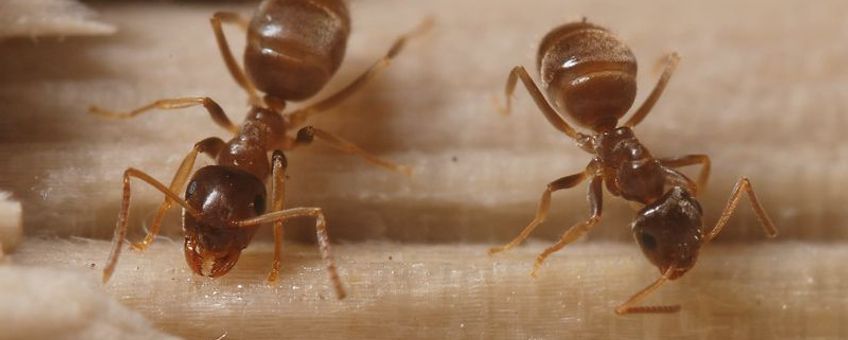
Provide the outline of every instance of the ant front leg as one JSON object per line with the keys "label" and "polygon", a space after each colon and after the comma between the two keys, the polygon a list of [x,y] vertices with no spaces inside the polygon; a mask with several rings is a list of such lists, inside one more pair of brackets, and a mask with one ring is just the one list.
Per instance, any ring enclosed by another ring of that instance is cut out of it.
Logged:
{"label": "ant front leg", "polygon": [[113,273],[125,239],[128,227],[129,209],[131,197],[130,178],[135,177],[149,184],[164,194],[174,202],[179,204],[190,214],[196,218],[200,218],[200,213],[171,190],[147,174],[139,170],[133,168],[129,168],[124,172],[123,179],[123,196],[122,203],[115,229],[111,251],[104,269],[102,278],[104,283],[108,281]]}
{"label": "ant front leg", "polygon": [[772,238],[777,237],[778,231],[760,203],[748,178],[742,177],[737,182],[731,194],[727,204],[722,212],[718,221],[714,227],[705,238],[705,243],[712,241],[723,229],[726,225],[733,212],[735,211],[743,193],[747,193],[751,205],[759,221],[765,232],[767,237]]}
{"label": "ant front leg", "polygon": [[[274,151],[272,158],[272,212],[284,210],[285,200],[285,172],[287,165],[287,161],[284,155],[281,151]],[[276,280],[281,267],[282,249],[284,234],[283,224],[284,220],[281,219],[274,221],[273,228],[275,244],[274,251],[274,258],[271,271],[268,273],[267,281],[272,282]]]}
{"label": "ant front leg", "polygon": [[399,172],[407,176],[412,176],[412,170],[409,166],[397,164],[387,160],[382,159],[345,140],[330,133],[310,126],[306,126],[298,131],[296,141],[296,145],[307,145],[317,138],[327,143],[332,147],[342,152],[355,155],[362,157],[367,161],[371,163],[389,170]]}
{"label": "ant front leg", "polygon": [[133,117],[142,113],[155,109],[163,109],[165,110],[185,108],[202,104],[216,124],[234,134],[238,132],[239,128],[230,121],[221,107],[215,101],[208,97],[180,97],[182,98],[162,99],[128,112],[122,112],[108,111],[95,106],[89,107],[89,113],[112,118],[124,119]]}
{"label": "ant front leg", "polygon": [[231,75],[238,84],[248,93],[249,99],[249,103],[255,106],[261,106],[262,102],[258,95],[258,91],[255,86],[247,77],[244,72],[238,64],[230,48],[222,27],[222,22],[227,23],[236,24],[246,31],[249,25],[249,21],[237,14],[232,12],[216,12],[210,20],[219,50]]}
{"label": "ant front leg", "polygon": [[627,127],[633,127],[639,124],[648,114],[652,109],[662,94],[676,68],[680,58],[676,52],[669,54],[666,58],[666,66],[660,78],[652,91],[639,108],[624,125]]}
{"label": "ant front leg", "polygon": [[670,167],[675,168],[698,164],[702,165],[700,170],[697,182],[697,193],[700,194],[705,190],[711,170],[711,161],[708,155],[702,154],[694,154],[690,155],[687,155],[675,157],[659,159],[660,164],[666,167]]}
{"label": "ant front leg", "polygon": [[[170,191],[175,192],[180,192],[184,186],[191,173],[198,153],[204,153],[211,157],[217,155],[224,146],[224,142],[220,139],[215,137],[211,137],[197,143],[189,153],[183,160],[174,177],[169,187]],[[166,211],[172,206],[173,200],[167,195],[159,207],[149,230],[143,241],[131,244],[133,248],[138,251],[143,251],[148,248],[158,234],[160,227]]]}
{"label": "ant front leg", "polygon": [[681,307],[678,305],[641,306],[636,306],[639,302],[658,289],[669,280],[669,278],[675,269],[674,267],[670,267],[665,273],[653,283],[636,293],[624,303],[615,308],[615,313],[619,315],[639,313],[650,313],[654,314],[659,313],[675,313],[679,311]]}
{"label": "ant front leg", "polygon": [[276,222],[298,217],[313,217],[316,221],[315,225],[319,249],[325,264],[330,280],[333,284],[338,299],[343,299],[347,296],[339,276],[334,259],[332,255],[329,238],[326,227],[326,221],[321,208],[309,207],[298,207],[272,212],[250,219],[236,222],[236,225],[243,227],[253,226],[269,222]]}
{"label": "ant front leg", "polygon": [[531,276],[536,278],[538,271],[545,260],[549,255],[561,249],[574,241],[586,233],[600,221],[602,210],[602,185],[603,181],[601,176],[594,176],[590,184],[589,189],[588,198],[590,203],[592,214],[590,218],[585,221],[577,223],[571,227],[562,235],[557,243],[549,247],[537,256]]}
{"label": "ant front leg", "polygon": [[544,222],[550,208],[551,196],[553,192],[571,188],[582,182],[587,176],[586,171],[560,178],[548,184],[540,199],[536,214],[533,220],[521,231],[519,235],[510,242],[503,246],[490,248],[488,252],[492,255],[512,248],[523,242],[538,225]]}
{"label": "ant front leg", "polygon": [[392,45],[387,53],[347,86],[329,97],[322,100],[307,107],[293,112],[287,115],[293,127],[304,123],[309,115],[330,109],[343,101],[358,90],[381,71],[390,65],[392,61],[402,50],[408,40],[425,33],[433,26],[433,18],[428,18],[412,31],[400,36]]}
{"label": "ant front leg", "polygon": [[511,110],[512,98],[518,79],[520,79],[528,92],[551,125],[558,130],[564,133],[571,138],[578,139],[581,135],[569,125],[550,104],[540,90],[523,66],[516,66],[510,73],[505,87],[506,107],[500,110],[505,114],[509,114]]}

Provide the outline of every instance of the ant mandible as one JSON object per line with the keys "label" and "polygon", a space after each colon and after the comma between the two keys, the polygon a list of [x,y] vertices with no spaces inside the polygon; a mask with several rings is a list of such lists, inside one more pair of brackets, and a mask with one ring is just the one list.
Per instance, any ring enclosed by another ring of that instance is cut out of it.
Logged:
{"label": "ant mandible", "polygon": [[[676,52],[669,55],[662,75],[647,99],[621,127],[618,122],[632,106],[636,93],[636,60],[629,48],[606,29],[588,22],[584,20],[555,28],[542,39],[537,56],[537,63],[543,87],[554,103],[552,107],[522,65],[512,69],[506,84],[506,114],[511,110],[511,99],[516,83],[520,79],[547,120],[557,129],[575,140],[578,147],[594,156],[583,171],[551,181],[543,193],[534,219],[508,244],[490,249],[490,255],[519,245],[545,219],[550,207],[551,194],[556,191],[571,188],[588,179],[591,217],[568,228],[557,242],[538,255],[531,275],[535,278],[545,258],[587,233],[600,221],[602,210],[602,188],[603,184],[611,194],[642,205],[631,225],[632,232],[644,254],[660,271],[661,277],[614,309],[617,314],[640,313],[670,313],[680,311],[680,305],[654,306],[638,306],[639,302],[668,281],[677,279],[694,266],[700,249],[720,233],[745,192],[768,237],[776,237],[777,231],[758,200],[748,179],[743,177],[738,180],[716,225],[708,231],[702,228],[702,209],[695,197],[705,187],[710,171],[710,160],[707,155],[697,154],[668,158],[655,158],[636,138],[632,129],[646,117],[664,90],[679,60]],[[702,167],[696,183],[675,168],[698,164]],[[565,122],[554,107],[562,110],[579,125],[592,130],[592,134],[582,134]]]}
{"label": "ant mandible", "polygon": [[[266,280],[275,281],[280,269],[284,219],[313,216],[320,251],[338,299],[344,298],[346,293],[337,273],[321,208],[315,207],[284,208],[285,201],[284,190],[287,163],[283,152],[318,139],[343,152],[357,155],[379,166],[409,175],[412,169],[376,157],[353,144],[325,131],[309,126],[301,128],[293,138],[286,132],[304,123],[308,116],[331,108],[344,100],[390,63],[401,50],[408,39],[428,29],[432,22],[428,19],[413,31],[399,37],[384,56],[346,87],[329,97],[299,110],[283,114],[286,102],[310,98],[323,88],[338,68],[343,58],[350,29],[349,12],[343,0],[266,0],[261,3],[250,21],[233,12],[217,12],[210,20],[220,52],[231,75],[249,96],[250,109],[242,126],[235,126],[216,102],[207,97],[186,97],[160,100],[126,113],[108,111],[95,107],[90,108],[91,113],[117,118],[129,118],[154,109],[176,109],[202,105],[216,123],[235,136],[227,142],[213,136],[198,142],[183,160],[170,185],[166,186],[142,171],[130,167],[123,174],[123,200],[116,227],[111,252],[103,272],[103,282],[108,281],[114,270],[127,233],[130,197],[130,177],[138,178],[166,195],[144,240],[131,245],[138,250],[146,250],[158,234],[165,211],[177,202],[183,209],[184,252],[188,265],[196,274],[217,278],[231,270],[261,224],[273,221],[275,246],[273,266]],[[222,30],[222,23],[235,24],[248,31],[244,58],[245,72],[236,63]],[[184,200],[176,193],[185,187],[199,152],[215,160],[215,164],[198,169],[189,179]],[[264,181],[271,176],[271,211],[265,212],[266,191]],[[259,99],[258,91],[266,93]]]}

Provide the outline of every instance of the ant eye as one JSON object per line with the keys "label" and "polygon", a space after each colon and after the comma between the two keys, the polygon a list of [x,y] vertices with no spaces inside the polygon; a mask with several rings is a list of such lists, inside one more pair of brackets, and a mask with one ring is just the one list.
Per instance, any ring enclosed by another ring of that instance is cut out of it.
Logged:
{"label": "ant eye", "polygon": [[257,215],[261,215],[265,210],[265,199],[263,195],[257,195],[254,200],[253,204],[255,211]]}
{"label": "ant eye", "polygon": [[190,200],[194,193],[196,192],[197,188],[197,181],[191,181],[188,185],[188,186],[186,190],[185,197],[186,200]]}
{"label": "ant eye", "polygon": [[656,240],[652,235],[643,232],[640,236],[640,242],[643,248],[648,250],[652,250],[656,248],[657,244]]}

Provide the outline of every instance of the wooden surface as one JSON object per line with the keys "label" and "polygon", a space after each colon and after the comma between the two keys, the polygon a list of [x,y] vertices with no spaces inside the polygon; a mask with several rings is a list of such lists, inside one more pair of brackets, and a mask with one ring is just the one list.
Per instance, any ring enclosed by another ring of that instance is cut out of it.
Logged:
{"label": "wooden surface", "polygon": [[[190,338],[275,336],[308,337],[317,330],[329,335],[516,337],[657,337],[746,338],[845,337],[846,272],[838,265],[845,259],[848,146],[842,134],[848,123],[844,60],[848,60],[848,2],[769,1],[686,3],[654,0],[635,3],[584,1],[464,1],[394,2],[375,0],[352,3],[353,31],[343,68],[320,97],[342,87],[386,51],[393,39],[431,14],[438,23],[429,35],[410,43],[394,64],[351,100],[311,121],[385,157],[414,166],[416,175],[407,179],[318,145],[290,153],[289,205],[321,206],[326,210],[331,236],[346,244],[337,248],[343,274],[355,292],[346,302],[327,301],[326,281],[310,248],[293,247],[289,264],[277,288],[260,288],[270,256],[266,232],[232,275],[212,283],[188,275],[177,245],[165,242],[143,256],[127,253],[108,292],[169,332]],[[120,200],[120,173],[130,165],[166,181],[193,143],[208,136],[225,136],[200,109],[153,113],[127,122],[103,121],[84,113],[91,103],[124,110],[164,97],[206,95],[216,99],[235,121],[246,113],[245,96],[230,78],[220,59],[207,20],[213,11],[225,9],[249,13],[252,5],[156,3],[92,3],[102,19],[120,28],[113,37],[6,41],[0,44],[0,184],[23,202],[27,241],[11,259],[16,264],[57,266],[95,272],[82,264],[101,264],[108,252],[105,241],[81,244],[63,240],[70,237],[110,238]],[[537,243],[490,260],[483,249],[509,240],[529,221],[546,182],[579,171],[590,158],[547,124],[524,91],[518,90],[513,116],[498,116],[491,98],[500,94],[509,68],[521,63],[533,71],[537,42],[551,27],[584,16],[611,29],[630,45],[640,62],[639,103],[658,77],[653,65],[665,52],[676,51],[684,58],[656,109],[635,132],[657,156],[705,152],[714,158],[713,177],[703,200],[707,224],[713,223],[737,177],[749,176],[782,235],[767,245],[747,206],[741,207],[720,243],[706,253],[693,271],[654,300],[684,303],[683,313],[670,316],[613,317],[611,308],[657,275],[632,242],[627,227],[633,212],[626,203],[606,195],[604,219],[583,244],[551,257],[541,279],[533,282],[527,274],[534,255],[572,223],[588,215],[584,187],[554,195],[552,218],[534,234]],[[135,238],[161,198],[140,185],[131,210]],[[288,236],[300,241],[312,238],[307,224],[292,224]],[[163,229],[165,235],[180,239],[176,211]],[[235,49],[242,47],[240,32],[228,28]],[[238,284],[253,288],[239,299]]]}
{"label": "wooden surface", "polygon": [[[549,262],[535,281],[528,275],[532,259],[546,244],[535,243],[504,255],[488,258],[482,245],[408,245],[373,242],[336,246],[340,271],[350,295],[343,301],[336,300],[315,248],[297,245],[287,247],[281,280],[269,286],[264,281],[274,251],[269,243],[255,244],[246,251],[235,270],[216,281],[192,275],[184,263],[180,244],[163,241],[142,256],[128,251],[105,291],[154,321],[164,331],[189,338],[210,339],[226,334],[228,339],[286,338],[480,338],[534,339],[539,338],[687,338],[756,339],[779,338],[844,338],[848,333],[845,316],[848,311],[848,271],[841,261],[822,261],[848,258],[848,247],[785,242],[766,245],[715,246],[707,249],[697,267],[680,280],[669,285],[648,301],[683,304],[681,314],[615,316],[613,308],[660,275],[642,259],[640,251],[629,244],[601,242],[575,246]],[[107,241],[58,241],[30,240],[14,257],[19,265],[61,267],[85,272],[92,285],[99,281],[102,257],[109,250]]]}

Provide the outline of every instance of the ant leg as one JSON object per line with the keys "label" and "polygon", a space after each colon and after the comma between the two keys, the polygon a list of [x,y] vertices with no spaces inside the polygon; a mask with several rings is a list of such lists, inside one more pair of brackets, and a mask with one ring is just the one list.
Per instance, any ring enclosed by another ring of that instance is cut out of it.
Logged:
{"label": "ant leg", "polygon": [[[180,166],[175,174],[169,187],[170,191],[175,192],[179,192],[184,186],[191,173],[198,153],[204,153],[213,158],[224,146],[224,142],[220,139],[215,137],[210,137],[197,143],[189,153],[183,160]],[[131,244],[132,248],[138,251],[143,251],[148,248],[158,234],[164,214],[173,205],[173,199],[166,197],[160,206],[148,232],[143,241]]]}
{"label": "ant leg", "polygon": [[666,282],[673,271],[675,267],[671,267],[659,278],[656,281],[635,294],[625,302],[617,307],[616,306],[615,313],[619,315],[635,313],[674,313],[680,311],[680,305],[644,306],[634,306],[638,303],[659,288]]}
{"label": "ant leg", "polygon": [[672,168],[663,166],[662,169],[666,175],[666,183],[675,186],[682,186],[686,187],[689,192],[696,196],[700,193],[699,186],[686,175]]}
{"label": "ant leg", "polygon": [[[272,179],[272,211],[283,211],[285,202],[285,172],[287,165],[287,161],[283,153],[277,150],[272,155],[272,169],[273,174]],[[274,253],[274,259],[270,273],[268,274],[267,281],[272,282],[276,280],[281,267],[281,258],[284,233],[283,224],[283,219],[274,221],[273,228],[275,244]]]}
{"label": "ant leg", "polygon": [[401,51],[408,40],[425,33],[433,26],[433,18],[428,18],[411,31],[398,37],[385,55],[347,86],[334,94],[318,102],[288,114],[292,126],[296,126],[302,124],[309,115],[323,111],[335,106],[357,91],[368,81],[384,69],[389,66],[392,61]]}
{"label": "ant leg", "polygon": [[221,107],[209,97],[180,97],[182,98],[162,99],[128,112],[120,112],[108,111],[95,106],[89,107],[89,113],[106,117],[122,119],[130,118],[145,112],[155,109],[161,109],[165,110],[185,108],[202,104],[216,124],[234,134],[238,133],[238,127],[230,121]]}
{"label": "ant leg", "polygon": [[511,110],[511,106],[512,96],[514,92],[517,81],[520,79],[528,92],[551,125],[558,130],[564,133],[571,138],[578,139],[581,135],[569,125],[566,122],[558,112],[552,107],[523,66],[515,66],[509,74],[505,88],[505,92],[506,104],[505,108],[498,108],[504,114],[509,114]]}
{"label": "ant leg", "polygon": [[699,173],[697,184],[698,186],[698,192],[702,192],[706,187],[711,170],[711,161],[708,155],[702,154],[691,154],[682,156],[667,158],[662,158],[658,160],[663,166],[676,168],[690,165],[701,164],[701,169]]}
{"label": "ant leg", "polygon": [[757,197],[748,178],[742,177],[737,182],[731,194],[727,204],[714,228],[709,233],[706,237],[705,243],[712,241],[723,229],[732,214],[736,209],[743,192],[747,194],[752,207],[768,238],[772,238],[777,236],[778,232],[776,228],[764,210]]}
{"label": "ant leg", "polygon": [[680,58],[676,52],[669,54],[666,58],[666,65],[660,78],[652,91],[639,108],[623,126],[632,127],[637,125],[646,117],[662,94],[666,86],[675,70]]}
{"label": "ant leg", "polygon": [[234,79],[247,93],[249,97],[249,101],[252,105],[256,106],[262,103],[258,95],[258,90],[247,77],[244,72],[237,63],[234,57],[224,34],[222,27],[222,22],[236,24],[245,30],[248,28],[249,22],[238,14],[231,12],[216,12],[210,20],[218,47],[224,61],[231,75]]}
{"label": "ant leg", "polygon": [[507,244],[499,247],[490,248],[488,252],[491,255],[513,248],[525,240],[534,229],[545,220],[550,207],[551,194],[556,191],[571,188],[582,182],[587,176],[586,171],[564,177],[553,181],[548,184],[540,199],[536,214],[534,218],[520,233],[520,234]]}
{"label": "ant leg", "polygon": [[577,239],[587,232],[600,221],[602,210],[602,176],[595,176],[590,183],[588,197],[591,206],[592,216],[587,220],[576,224],[569,228],[561,237],[557,243],[549,247],[537,256],[531,276],[536,278],[538,271],[545,260],[549,255],[561,249]]}
{"label": "ant leg", "polygon": [[299,217],[314,217],[316,220],[316,231],[319,248],[331,281],[333,283],[338,299],[343,299],[346,295],[341,280],[338,275],[335,262],[331,252],[331,248],[329,238],[326,227],[326,222],[321,208],[311,207],[299,207],[278,211],[272,212],[250,219],[236,222],[236,225],[243,227],[256,225],[269,222],[274,222]]}
{"label": "ant leg", "polygon": [[115,268],[123,243],[126,238],[128,223],[130,199],[131,199],[130,182],[130,177],[135,177],[146,182],[167,196],[173,201],[179,204],[190,214],[199,218],[200,213],[167,187],[142,171],[133,168],[129,168],[125,170],[123,177],[123,197],[122,204],[114,234],[111,252],[103,271],[103,282],[106,283],[110,278]]}
{"label": "ant leg", "polygon": [[326,142],[332,147],[345,153],[357,155],[363,157],[366,161],[389,170],[399,172],[407,176],[412,176],[412,170],[409,166],[397,164],[387,160],[382,159],[343,139],[327,132],[310,126],[306,126],[298,131],[296,141],[297,145],[306,145],[311,143],[315,137]]}

